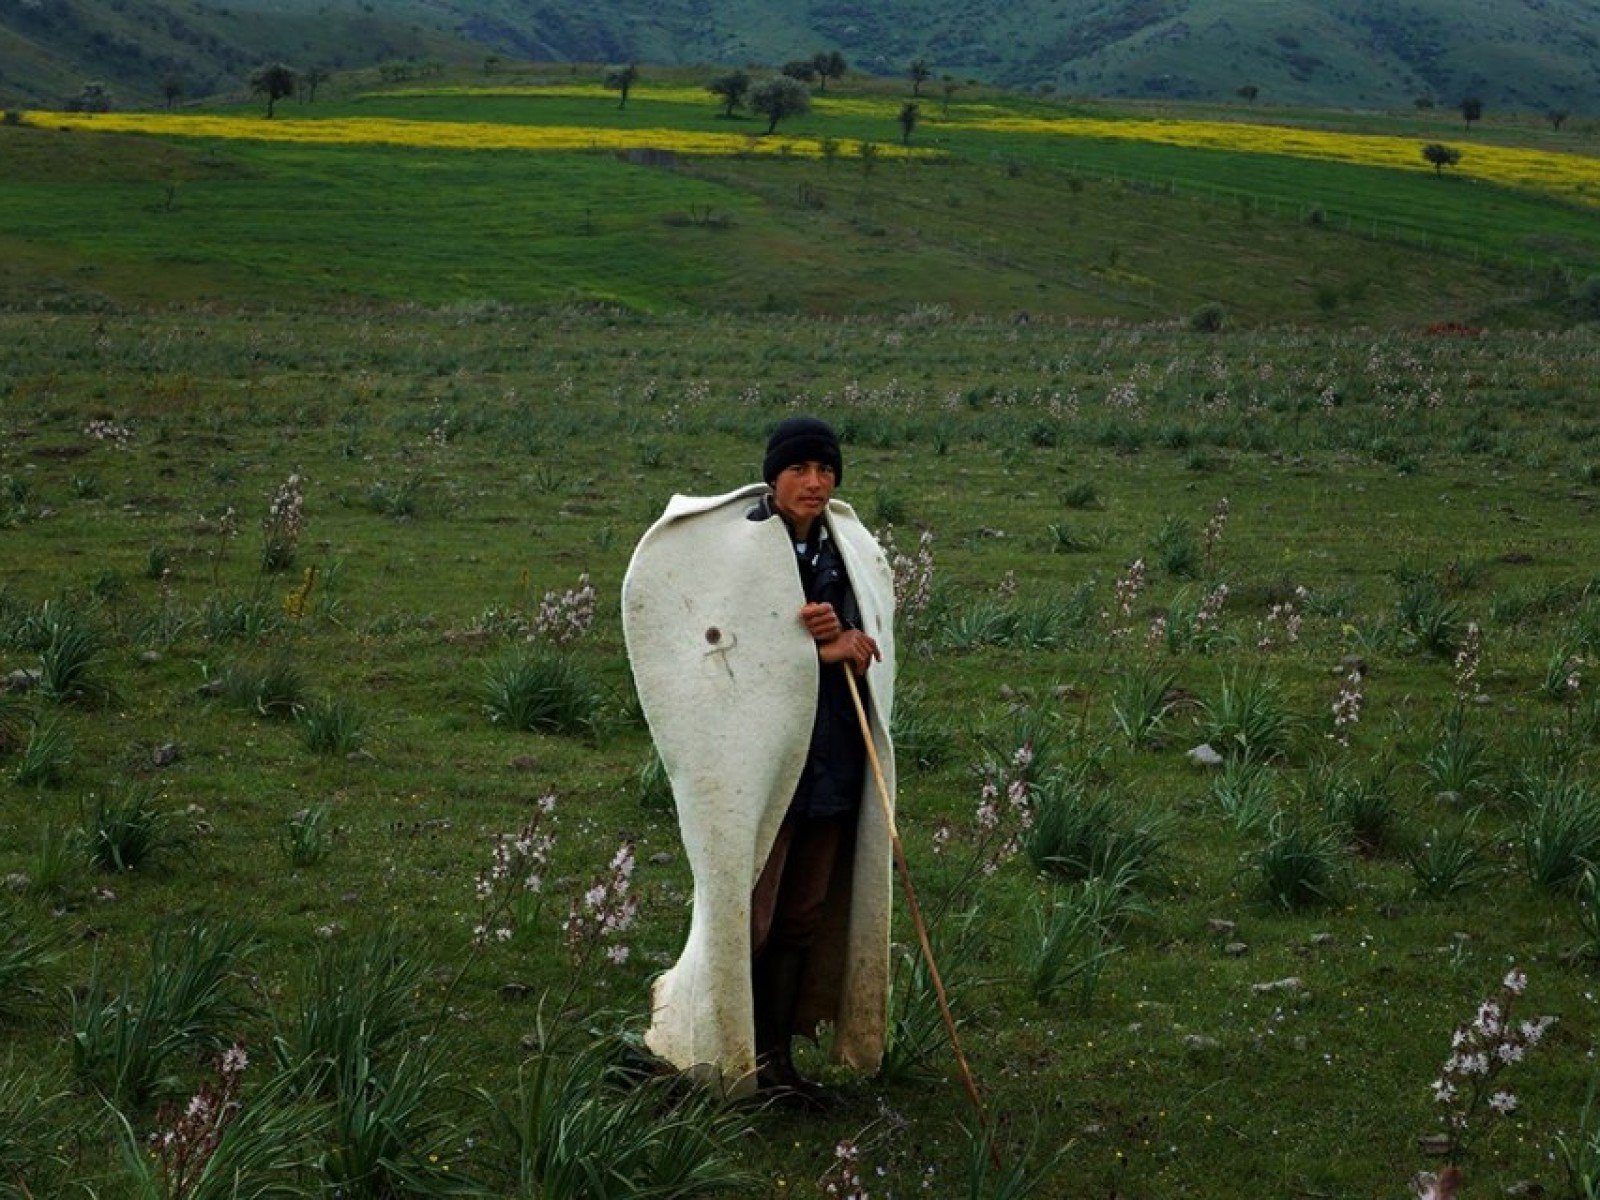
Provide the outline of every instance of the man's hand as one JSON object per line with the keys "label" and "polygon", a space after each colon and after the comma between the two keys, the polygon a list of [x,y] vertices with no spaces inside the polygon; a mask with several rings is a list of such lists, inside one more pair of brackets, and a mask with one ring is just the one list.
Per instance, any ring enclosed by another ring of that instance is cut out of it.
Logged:
{"label": "man's hand", "polygon": [[844,628],[831,603],[807,603],[800,611],[800,617],[811,637],[820,644],[829,643],[839,636]]}
{"label": "man's hand", "polygon": [[825,664],[847,662],[858,676],[864,676],[874,660],[881,661],[882,655],[874,639],[861,631],[847,629],[840,632],[833,640],[820,644],[818,650],[820,660]]}

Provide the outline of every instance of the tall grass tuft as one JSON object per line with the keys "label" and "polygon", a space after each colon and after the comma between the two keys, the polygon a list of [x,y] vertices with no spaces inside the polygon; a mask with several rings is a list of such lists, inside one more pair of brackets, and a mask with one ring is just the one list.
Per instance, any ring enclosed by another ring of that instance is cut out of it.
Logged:
{"label": "tall grass tuft", "polygon": [[1219,808],[1240,833],[1254,834],[1271,826],[1281,809],[1276,778],[1269,768],[1245,756],[1226,760],[1221,770],[1212,780],[1211,793]]}
{"label": "tall grass tuft", "polygon": [[44,713],[36,717],[15,769],[16,783],[28,787],[57,787],[63,781],[71,757],[72,739],[65,723],[52,714]]}
{"label": "tall grass tuft", "polygon": [[157,1092],[171,1089],[174,1070],[184,1061],[222,1048],[226,1032],[248,1016],[248,1010],[233,997],[233,981],[256,946],[250,934],[236,922],[198,922],[181,931],[168,927],[154,935],[144,988],[136,996],[126,976],[119,991],[110,991],[97,963],[86,988],[73,996],[71,1025],[74,1071],[79,1079],[119,1106],[139,1106]]}
{"label": "tall grass tuft", "polygon": [[1363,778],[1343,764],[1325,763],[1309,771],[1303,783],[1303,796],[1310,806],[1319,809],[1330,827],[1348,831],[1350,842],[1363,855],[1373,855],[1393,845],[1397,816],[1389,769],[1385,767]]}
{"label": "tall grass tuft", "polygon": [[1059,893],[1051,903],[1034,911],[1035,937],[1027,944],[1025,969],[1030,990],[1037,1001],[1046,1005],[1070,990],[1076,1008],[1087,1010],[1108,960],[1120,951],[1113,934],[1133,907],[1132,890],[1137,881],[1136,871],[1125,867],[1113,875],[1090,878]]}
{"label": "tall grass tuft", "polygon": [[289,720],[297,716],[305,703],[305,682],[299,669],[289,657],[279,655],[260,666],[238,662],[229,666],[222,678],[222,694],[236,706],[270,719]]}
{"label": "tall grass tuft", "polygon": [[588,674],[568,657],[552,651],[539,649],[501,658],[486,669],[481,684],[481,700],[492,722],[517,730],[574,734],[593,732],[601,711],[601,696]]}
{"label": "tall grass tuft", "polygon": [[1169,575],[1180,578],[1191,578],[1198,574],[1202,565],[1201,547],[1192,522],[1170,513],[1152,539],[1151,549],[1155,558]]}
{"label": "tall grass tuft", "polygon": [[357,705],[341,697],[320,697],[295,711],[295,716],[305,748],[313,753],[329,755],[350,755],[362,747],[368,720]]}
{"label": "tall grass tuft", "polygon": [[1079,780],[1056,773],[1035,789],[1033,822],[1024,839],[1024,849],[1035,868],[1071,879],[1116,879],[1128,886],[1137,886],[1153,873],[1165,845],[1165,823],[1157,817],[1129,815],[1109,793],[1092,789]]}
{"label": "tall grass tuft", "polygon": [[958,1195],[963,1200],[1023,1200],[1047,1194],[1061,1162],[1076,1145],[1076,1140],[1069,1138],[1048,1155],[1042,1150],[1040,1133],[1036,1129],[1024,1145],[996,1152],[993,1140],[998,1136],[995,1130],[976,1130],[962,1126],[968,1141],[965,1172]]}
{"label": "tall grass tuft", "polygon": [[643,809],[658,812],[671,812],[675,803],[670,779],[658,753],[652,747],[636,772],[638,801]]}
{"label": "tall grass tuft", "polygon": [[227,597],[215,595],[208,598],[199,614],[200,627],[208,641],[221,642],[233,640],[260,641],[281,627],[283,619],[281,607],[270,597],[263,594],[253,594],[246,597]]}
{"label": "tall grass tuft", "polygon": [[387,1063],[366,1054],[347,1057],[332,1067],[332,1091],[328,1114],[330,1146],[320,1158],[324,1182],[333,1194],[351,1200],[382,1200],[402,1196],[440,1197],[482,1195],[481,1189],[461,1170],[464,1134],[443,1102],[453,1083],[444,1065],[445,1047],[435,1040],[409,1046]]}
{"label": "tall grass tuft", "polygon": [[1173,671],[1152,664],[1140,663],[1119,671],[1111,702],[1113,719],[1118,729],[1131,746],[1139,748],[1156,741],[1173,707],[1171,696],[1176,677]]}
{"label": "tall grass tuft", "polygon": [[296,811],[286,819],[280,833],[280,848],[291,867],[302,868],[314,866],[325,860],[332,851],[332,829],[329,822],[329,807],[325,802]]}
{"label": "tall grass tuft", "polygon": [[493,1109],[493,1135],[501,1165],[503,1194],[531,1200],[679,1200],[718,1194],[749,1195],[758,1184],[747,1167],[743,1143],[753,1135],[749,1111],[719,1104],[707,1090],[681,1088],[671,1077],[633,1077],[617,1069],[618,1048],[602,1040],[567,1054],[540,1029],[536,1049],[524,1065],[509,1101],[486,1095]]}
{"label": "tall grass tuft", "polygon": [[0,689],[0,755],[10,754],[20,749],[25,740],[24,730],[28,727],[27,706],[21,697],[11,695]]}
{"label": "tall grass tuft", "polygon": [[1485,859],[1474,832],[1477,814],[1475,809],[1462,824],[1449,828],[1434,828],[1418,842],[1404,850],[1405,860],[1415,880],[1414,889],[1417,893],[1435,899],[1441,899],[1473,888],[1488,876],[1492,865]]}
{"label": "tall grass tuft", "polygon": [[104,676],[105,634],[82,608],[62,602],[47,602],[38,618],[45,642],[40,650],[40,671],[39,692],[46,698],[57,702],[84,705],[104,705],[115,699],[115,690]]}
{"label": "tall grass tuft", "polygon": [[19,914],[0,904],[0,1023],[19,1017],[39,1006],[45,999],[43,976],[48,966],[59,958],[61,950],[55,938],[34,933],[25,927]]}
{"label": "tall grass tuft", "polygon": [[207,1083],[181,1112],[176,1105],[164,1106],[157,1118],[162,1127],[141,1138],[124,1112],[114,1112],[123,1176],[135,1200],[293,1200],[314,1194],[308,1177],[314,1138],[321,1132],[322,1114],[294,1100],[287,1075],[280,1075],[252,1093],[241,1095],[226,1073],[220,1090]]}
{"label": "tall grass tuft", "polygon": [[1553,890],[1575,885],[1589,865],[1600,861],[1600,801],[1589,788],[1578,782],[1552,780],[1525,796],[1526,808],[1519,835],[1524,864],[1531,881]]}
{"label": "tall grass tuft", "polygon": [[45,827],[30,865],[28,891],[35,896],[56,900],[66,895],[78,882],[87,864],[81,831],[64,824],[53,822]]}
{"label": "tall grass tuft", "polygon": [[1457,710],[1444,720],[1436,740],[1423,757],[1421,765],[1425,774],[1438,792],[1449,793],[1460,799],[1468,799],[1488,786],[1490,769],[1488,740],[1470,728],[1462,712]]}
{"label": "tall grass tuft", "polygon": [[1555,1153],[1559,1158],[1568,1180],[1568,1194],[1575,1200],[1600,1200],[1600,1074],[1591,1074],[1585,1102],[1571,1136],[1562,1131],[1555,1138]]}
{"label": "tall grass tuft", "polygon": [[1455,652],[1465,628],[1461,606],[1448,597],[1443,586],[1430,575],[1414,574],[1401,579],[1395,617],[1402,641],[1410,650],[1438,657],[1448,657]]}
{"label": "tall grass tuft", "polygon": [[324,943],[296,979],[295,1006],[276,1031],[272,1051],[282,1067],[298,1072],[306,1090],[330,1093],[352,1061],[388,1052],[402,1045],[424,1020],[416,996],[426,977],[426,960],[409,948],[395,928],[385,927],[343,942]]}
{"label": "tall grass tuft", "polygon": [[1260,761],[1267,761],[1285,755],[1298,722],[1283,701],[1277,680],[1252,668],[1224,674],[1214,699],[1202,702],[1200,721],[1205,739],[1221,753],[1231,756],[1241,755]]}
{"label": "tall grass tuft", "polygon": [[[888,1033],[880,1074],[884,1080],[896,1082],[918,1082],[938,1077],[937,1058],[944,1052],[947,1037],[932,974],[918,946],[902,945],[897,947],[891,991]],[[929,939],[942,978],[949,988],[951,980],[961,979],[977,948],[976,909],[951,915],[930,924]]]}
{"label": "tall grass tuft", "polygon": [[955,737],[948,724],[937,716],[920,687],[902,689],[896,696],[893,717],[893,738],[897,765],[924,772],[936,770],[948,762],[954,751]]}
{"label": "tall grass tuft", "polygon": [[1586,866],[1576,888],[1579,925],[1586,938],[1580,951],[1590,959],[1600,958],[1600,867],[1592,864]]}
{"label": "tall grass tuft", "polygon": [[132,871],[150,865],[161,853],[184,846],[186,840],[171,813],[158,807],[156,791],[147,785],[118,783],[104,794],[95,794],[84,810],[82,825],[84,844],[90,864],[100,870],[110,872]]}
{"label": "tall grass tuft", "polygon": [[1307,820],[1291,818],[1280,822],[1272,831],[1268,841],[1254,856],[1261,892],[1268,903],[1286,913],[1333,902],[1341,887],[1344,868],[1340,852],[1340,838],[1336,832]]}
{"label": "tall grass tuft", "polygon": [[[32,1197],[67,1194],[64,1173],[68,1163],[59,1150],[66,1094],[46,1090],[36,1069],[16,1070],[9,1061],[0,1073],[0,1196],[7,1200],[28,1200]],[[60,1191],[50,1190],[60,1184]]]}

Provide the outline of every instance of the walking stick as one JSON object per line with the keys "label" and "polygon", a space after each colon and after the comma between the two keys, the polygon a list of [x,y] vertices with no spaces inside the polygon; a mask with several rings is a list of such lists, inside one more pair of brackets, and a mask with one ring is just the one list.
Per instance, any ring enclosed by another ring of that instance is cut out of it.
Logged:
{"label": "walking stick", "polygon": [[922,916],[890,803],[888,788],[850,661],[841,662],[860,726],[878,795],[891,838],[894,860],[902,885],[908,909],[917,932],[921,950],[932,980],[942,1016],[967,1094],[976,1112],[980,1131],[988,1148],[991,1163],[997,1171],[1003,1166],[992,1138],[987,1114],[975,1080],[966,1059],[934,956],[928,932]]}

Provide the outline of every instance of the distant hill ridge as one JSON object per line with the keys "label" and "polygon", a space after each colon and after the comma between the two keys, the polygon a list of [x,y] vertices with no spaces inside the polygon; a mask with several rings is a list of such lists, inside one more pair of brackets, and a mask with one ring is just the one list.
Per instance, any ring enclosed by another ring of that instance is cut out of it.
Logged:
{"label": "distant hill ridge", "polygon": [[105,81],[125,102],[156,100],[174,82],[191,97],[239,87],[253,66],[272,59],[333,69],[404,59],[472,60],[485,56],[590,62],[774,64],[838,48],[858,70],[899,75],[916,58],[935,73],[1071,94],[1216,100],[1253,88],[1263,102],[1379,108],[1410,104],[1421,97],[1447,107],[1472,94],[1494,109],[1586,111],[1600,95],[1600,5],[1586,0],[1045,0],[502,0],[0,0],[0,104],[54,104],[78,92],[87,78]]}

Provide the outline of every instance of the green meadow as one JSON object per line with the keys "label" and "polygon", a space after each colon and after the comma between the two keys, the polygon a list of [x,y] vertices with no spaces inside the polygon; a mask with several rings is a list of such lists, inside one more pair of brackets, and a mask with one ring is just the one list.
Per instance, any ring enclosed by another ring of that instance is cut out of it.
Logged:
{"label": "green meadow", "polygon": [[[1593,218],[1556,202],[1445,178],[1136,146],[1059,146],[937,131],[938,162],[738,157],[637,165],[612,156],[181,141],[0,125],[0,1161],[0,1196],[689,1197],[1400,1196],[1415,1173],[1459,1166],[1468,1196],[1597,1194],[1600,1116],[1593,1108],[1600,881],[1597,340],[1582,318]],[[680,949],[691,882],[629,678],[616,602],[632,546],[673,493],[716,494],[752,480],[771,424],[796,410],[827,416],[846,442],[845,498],[893,548],[901,577],[900,831],[991,1128],[987,1144],[960,1088],[905,911],[897,915],[891,1050],[878,1077],[826,1073],[843,1102],[824,1116],[712,1104],[664,1079],[628,1076],[652,978]],[[409,115],[422,119],[725,122],[639,91],[620,115],[614,102],[336,96],[294,115]],[[866,118],[812,116],[795,133],[893,138]],[[637,899],[632,924],[607,933],[584,893]],[[1479,1008],[1522,974],[1506,1021]],[[609,865],[625,845],[637,864],[624,889]]]}

